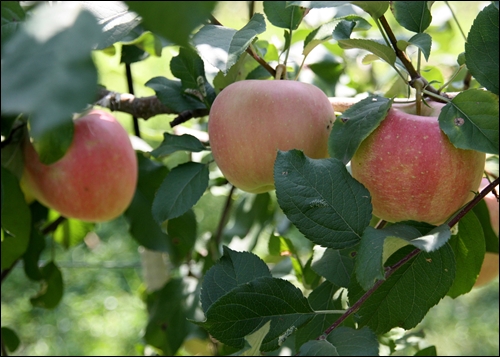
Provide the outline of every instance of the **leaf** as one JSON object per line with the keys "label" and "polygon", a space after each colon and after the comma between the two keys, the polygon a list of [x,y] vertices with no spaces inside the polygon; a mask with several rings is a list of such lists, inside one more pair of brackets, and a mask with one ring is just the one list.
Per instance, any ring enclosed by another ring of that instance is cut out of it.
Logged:
{"label": "leaf", "polygon": [[396,59],[396,55],[394,51],[388,46],[374,41],[375,40],[357,39],[347,39],[338,41],[339,45],[342,49],[362,49],[370,52],[377,56],[382,60],[386,62],[393,67],[394,67]]}
{"label": "leaf", "polygon": [[178,135],[174,135],[166,132],[162,135],[164,136],[163,142],[155,149],[151,153],[152,156],[159,159],[181,150],[192,152],[199,152],[207,149],[205,147],[200,141],[200,140],[193,136],[188,134]]}
{"label": "leaf", "polygon": [[414,356],[438,356],[435,346],[431,346],[424,348],[415,353]]}
{"label": "leaf", "polygon": [[254,14],[250,21],[241,29],[237,31],[233,29],[221,26],[211,25],[204,25],[193,37],[193,42],[201,56],[209,63],[221,71],[226,74],[239,59],[258,34],[264,32],[266,28],[265,20],[262,14]]}
{"label": "leaf", "polygon": [[165,252],[169,253],[172,252],[171,242],[169,238],[155,221],[152,215],[151,208],[155,193],[169,171],[165,166],[150,160],[138,153],[137,155],[138,161],[138,168],[139,170],[137,188],[132,201],[130,205],[124,213],[130,224],[130,232],[133,238],[141,245],[150,250]]}
{"label": "leaf", "polygon": [[485,245],[480,222],[472,211],[464,216],[458,223],[458,234],[452,237],[450,244],[453,250],[456,262],[456,276],[450,289],[447,294],[451,297],[455,298],[461,295],[468,293],[473,287],[481,268],[485,252]]}
{"label": "leaf", "polygon": [[272,277],[268,267],[259,257],[252,253],[248,252],[236,252],[223,245],[224,254],[214,266],[208,270],[204,277],[201,293],[201,300],[202,308],[205,313],[216,301],[236,287],[247,283],[260,277]]}
{"label": "leaf", "polygon": [[92,14],[71,2],[49,6],[40,6],[24,25],[2,48],[1,89],[2,113],[24,113],[31,114],[30,123],[30,134],[35,141],[35,147],[40,155],[41,161],[47,164],[51,163],[62,157],[69,146],[72,136],[64,131],[72,125],[71,118],[74,113],[82,111],[88,104],[94,102],[97,89],[97,72],[91,57],[91,51],[101,36],[101,29]]}
{"label": "leaf", "polygon": [[[376,293],[369,296],[358,311],[360,327],[368,326],[377,334],[382,334],[395,327],[401,327],[407,330],[416,326],[427,313],[429,309],[435,305],[445,296],[452,284],[455,274],[455,263],[453,253],[449,245],[446,245],[440,249],[431,253],[419,252],[417,256],[408,261],[397,270],[377,289]],[[351,280],[351,285],[349,289],[349,299],[353,304],[366,292],[358,286],[355,280]],[[387,265],[392,265],[407,255],[413,248],[404,247],[388,260]]]}
{"label": "leaf", "polygon": [[311,266],[314,271],[328,280],[338,286],[347,287],[349,286],[350,279],[354,266],[354,261],[347,253],[329,248],[327,249],[316,246],[314,249],[313,261]]}
{"label": "leaf", "polygon": [[370,15],[372,18],[377,19],[384,15],[387,10],[389,7],[389,1],[350,1],[350,3],[359,7]]}
{"label": "leaf", "polygon": [[297,355],[300,356],[339,356],[336,348],[329,342],[325,340],[310,340],[301,346]]}
{"label": "leaf", "polygon": [[245,351],[238,355],[242,356],[261,356],[260,348],[263,340],[270,330],[270,321],[269,321],[255,332],[245,337],[245,340],[248,345],[248,349],[244,350]]}
{"label": "leaf", "polygon": [[468,35],[465,45],[465,55],[467,66],[470,72],[477,80],[482,85],[495,94],[499,95],[499,14],[498,5],[490,4],[481,11],[474,20]]}
{"label": "leaf", "polygon": [[287,6],[287,1],[264,1],[264,12],[269,22],[275,26],[281,28],[293,30],[297,29],[304,15],[304,11],[302,8],[295,6]]}
{"label": "leaf", "polygon": [[168,221],[167,230],[168,235],[171,241],[172,251],[169,255],[170,260],[175,264],[179,265],[187,260],[189,254],[192,250],[195,244],[197,235],[197,224],[196,217],[193,211],[191,209],[182,215]]}
{"label": "leaf", "polygon": [[187,162],[176,167],[168,174],[158,189],[154,198],[152,208],[152,213],[158,225],[169,219],[176,218],[183,214],[196,203],[203,194],[208,186],[209,173],[207,164],[193,162]]}
{"label": "leaf", "polygon": [[470,89],[460,93],[449,103],[443,107],[439,116],[439,124],[441,128],[446,134],[455,147],[463,149],[467,149],[479,151],[487,153],[499,154],[499,108],[498,97],[492,93],[477,89]]}
{"label": "leaf", "polygon": [[340,356],[379,356],[379,343],[376,335],[369,328],[365,327],[358,329],[341,326],[332,331],[327,337],[327,339],[337,350]]}
{"label": "leaf", "polygon": [[291,334],[311,320],[314,316],[314,312],[300,290],[287,281],[280,279],[268,277],[260,277],[249,282],[238,286],[212,304],[205,314],[207,320],[197,323],[209,331],[214,338],[230,346],[238,348],[244,347],[244,337],[260,328],[267,322],[271,320],[271,330],[266,336],[261,347],[261,351],[271,351],[277,349]]}
{"label": "leaf", "polygon": [[62,275],[59,269],[56,264],[52,260],[40,269],[42,274],[42,285],[40,290],[38,294],[30,299],[30,301],[33,306],[51,309],[55,308],[59,303],[62,298],[63,294],[63,282]]}
{"label": "leaf", "polygon": [[158,98],[162,103],[171,109],[176,113],[180,113],[184,111],[200,109],[207,109],[206,104],[202,102],[199,98],[195,98],[189,95],[185,94],[184,90],[183,90],[181,81],[171,80],[164,77],[154,77],[144,84],[155,91]]}
{"label": "leaf", "polygon": [[[156,35],[148,31],[143,31],[139,36],[132,40],[128,41],[122,41],[123,47],[132,47],[136,48],[141,51],[143,51],[152,56],[161,57],[162,45],[161,39]],[[130,63],[129,61],[124,63]]]}
{"label": "leaf", "polygon": [[123,39],[135,28],[140,24],[141,18],[136,13],[129,11],[127,6],[121,1],[100,2],[90,1],[81,1],[80,3],[82,7],[89,11],[94,15],[98,22],[103,28],[103,32],[95,49],[100,50],[104,49]]}
{"label": "leaf", "polygon": [[130,9],[138,13],[142,18],[143,24],[149,29],[155,33],[166,38],[174,43],[183,47],[189,47],[189,37],[194,29],[201,25],[207,20],[214,9],[217,2],[213,1],[167,2],[141,1],[142,2],[132,1],[126,2]]}
{"label": "leaf", "polygon": [[31,229],[31,214],[20,187],[17,178],[9,171],[2,167],[1,169],[2,197],[1,223],[2,229],[1,256],[1,267],[2,271],[11,267],[24,253],[28,247]]}
{"label": "leaf", "polygon": [[395,1],[391,3],[391,9],[398,23],[409,31],[420,33],[424,32],[429,26],[432,20],[432,16],[427,1]]}
{"label": "leaf", "polygon": [[176,355],[176,353],[192,329],[192,326],[186,318],[193,318],[198,301],[197,297],[199,292],[194,278],[187,277],[182,278],[173,278],[161,289],[147,296],[146,300],[149,317],[144,336],[146,343],[162,350],[163,354],[171,356]]}
{"label": "leaf", "polygon": [[15,331],[10,328],[3,326],[1,328],[1,338],[2,342],[6,348],[9,352],[13,352],[18,348],[20,344],[20,340],[18,336],[15,332]]}
{"label": "leaf", "polygon": [[432,39],[431,36],[425,33],[420,33],[415,35],[408,40],[409,44],[413,45],[419,48],[422,52],[423,53],[426,60],[427,62],[431,52],[432,43]]}
{"label": "leaf", "polygon": [[496,234],[493,230],[488,207],[483,199],[472,209],[474,213],[478,219],[482,227],[484,235],[485,235],[486,251],[490,252],[499,253],[499,240]]}
{"label": "leaf", "polygon": [[341,160],[345,165],[349,162],[363,140],[367,138],[378,126],[386,116],[393,102],[386,98],[376,96],[366,98],[355,104],[348,109],[339,117],[335,120],[330,134],[328,146],[331,157]]}
{"label": "leaf", "polygon": [[18,1],[2,1],[1,4],[1,43],[5,44],[12,35],[17,32],[21,24],[25,18],[25,13]]}
{"label": "leaf", "polygon": [[372,209],[369,192],[349,174],[344,165],[336,159],[323,159],[317,160],[306,157],[301,151],[292,150],[285,152],[279,151],[274,166],[274,176],[278,201],[285,214],[306,237],[313,242],[329,248],[338,249],[350,247],[358,243],[364,229],[369,224]]}

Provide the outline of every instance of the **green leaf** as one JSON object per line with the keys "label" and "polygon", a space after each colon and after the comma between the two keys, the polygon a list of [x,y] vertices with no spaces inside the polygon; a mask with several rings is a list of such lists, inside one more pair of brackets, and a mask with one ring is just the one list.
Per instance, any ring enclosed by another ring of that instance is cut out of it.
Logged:
{"label": "green leaf", "polygon": [[9,268],[24,254],[29,244],[31,228],[31,214],[20,187],[17,178],[9,171],[1,167],[2,196],[1,224],[3,232],[1,246],[1,267],[2,271]]}
{"label": "green leaf", "polygon": [[133,238],[141,245],[148,249],[170,253],[173,249],[169,238],[155,221],[152,215],[151,208],[156,191],[168,173],[168,169],[164,166],[148,159],[138,152],[137,156],[139,173],[138,178],[137,188],[132,201],[125,214],[130,224],[130,232]]}
{"label": "green leaf", "polygon": [[408,40],[409,44],[413,45],[419,48],[422,52],[423,53],[426,60],[427,62],[431,52],[432,42],[432,37],[429,35],[425,33],[420,33],[415,35]]}
{"label": "green leaf", "polygon": [[328,146],[331,157],[341,160],[345,165],[349,162],[363,140],[367,137],[374,131],[386,116],[393,102],[386,98],[376,96],[366,98],[355,104],[345,111],[342,116],[335,119],[332,130],[330,134]]}
{"label": "green leaf", "polygon": [[394,67],[396,59],[396,55],[394,51],[387,45],[378,43],[373,40],[359,39],[347,39],[338,41],[339,45],[342,49],[362,49],[370,52],[377,56],[382,60],[386,62],[393,67]]}
{"label": "green leaf", "polygon": [[[357,312],[359,316],[359,327],[368,326],[377,334],[382,334],[395,327],[401,327],[408,330],[416,326],[433,306],[437,304],[446,294],[451,286],[455,275],[455,263],[452,249],[448,244],[440,249],[431,253],[421,252],[394,272],[377,290],[375,294],[370,295]],[[353,303],[359,299],[365,292],[353,278],[349,290],[349,300]],[[407,255],[413,248],[405,247],[395,254],[388,260],[387,265],[394,264]]]}
{"label": "green leaf", "polygon": [[38,294],[30,299],[30,301],[33,306],[51,309],[55,308],[59,303],[63,295],[63,282],[62,275],[56,264],[52,260],[40,269],[42,274],[41,288]]}
{"label": "green leaf", "polygon": [[475,207],[474,205],[473,211],[476,216],[481,224],[485,238],[486,246],[486,251],[490,252],[499,253],[499,240],[497,234],[493,230],[491,222],[490,217],[489,209],[484,200],[481,200]]}
{"label": "green leaf", "polygon": [[196,217],[193,211],[191,209],[182,215],[168,221],[167,230],[168,235],[171,239],[172,251],[169,256],[169,257],[174,264],[179,265],[187,259],[195,244],[197,235],[197,224]]}
{"label": "green leaf", "polygon": [[301,22],[304,15],[304,9],[296,6],[287,6],[287,1],[264,1],[264,12],[267,18],[274,26],[287,29],[296,30]]}
{"label": "green leaf", "polygon": [[71,2],[39,7],[24,25],[2,48],[1,87],[2,112],[11,113],[30,113],[30,134],[35,141],[35,147],[39,153],[41,161],[47,164],[54,162],[63,156],[73,137],[64,130],[72,126],[71,118],[73,113],[82,111],[88,103],[94,103],[97,89],[97,72],[91,57],[91,51],[100,37],[101,29],[92,14]]}
{"label": "green leaf", "polygon": [[274,166],[274,176],[278,201],[285,214],[306,237],[313,242],[329,248],[338,249],[350,247],[358,243],[364,229],[370,222],[372,209],[369,192],[349,174],[344,165],[338,160],[333,158],[316,160],[306,157],[301,151],[292,150],[285,152],[279,151]]}
{"label": "green leaf", "polygon": [[270,330],[270,321],[269,321],[255,332],[245,337],[246,344],[248,344],[248,348],[243,351],[243,352],[238,355],[243,356],[261,356],[260,348],[263,340]]}
{"label": "green leaf", "polygon": [[339,356],[336,348],[329,342],[325,340],[310,340],[301,346],[297,355],[300,356]]}
{"label": "green leaf", "polygon": [[162,158],[180,150],[194,152],[199,152],[207,149],[205,147],[196,137],[188,134],[179,135],[175,135],[165,132],[163,142],[155,149],[151,153],[152,156],[158,158]]}
{"label": "green leaf", "polygon": [[[30,241],[26,250],[22,257],[24,265],[23,266],[26,276],[30,279],[34,281],[38,281],[42,279],[42,276],[38,262],[42,253],[46,246],[44,236],[40,233],[38,229],[31,229]],[[32,219],[35,223],[39,221],[35,218],[38,210],[47,212],[49,210],[36,201],[30,205],[31,215],[32,213]]]}
{"label": "green leaf", "polygon": [[413,32],[420,33],[424,32],[429,26],[432,20],[432,16],[427,1],[395,1],[391,3],[391,9],[398,23],[408,30]]}
{"label": "green leaf", "polygon": [[[2,342],[9,352],[13,352],[18,348],[20,344],[20,340],[15,331],[10,328],[3,326],[1,328],[1,340]],[[3,10],[2,8],[2,12],[3,14]],[[3,3],[2,6],[3,8]]]}
{"label": "green leaf", "polygon": [[341,326],[332,331],[327,337],[327,339],[337,350],[340,356],[379,356],[379,345],[377,337],[369,328],[365,327],[358,329]]}
{"label": "green leaf", "polygon": [[377,19],[384,15],[387,10],[389,7],[389,1],[350,1],[350,3],[359,7],[370,15],[372,18]]}
{"label": "green leaf", "polygon": [[199,301],[197,298],[199,291],[194,278],[184,277],[183,279],[177,278],[171,279],[162,289],[147,296],[146,300],[149,317],[144,336],[146,343],[160,349],[164,355],[174,356],[192,329],[192,325],[186,318],[193,318],[195,310]]}
{"label": "green leaf", "polygon": [[485,244],[481,225],[475,214],[471,211],[460,220],[458,224],[458,234],[453,236],[450,243],[454,253],[456,262],[456,276],[452,285],[447,295],[454,298],[467,293],[471,290],[476,280],[481,268],[485,252]]}
{"label": "green leaf", "polygon": [[183,214],[196,203],[205,191],[208,186],[209,174],[208,166],[204,164],[193,162],[187,162],[176,167],[168,174],[160,186],[154,198],[152,209],[153,216],[158,224],[160,224],[169,219],[176,218]]}
{"label": "green leaf", "polygon": [[223,296],[238,286],[245,284],[260,277],[272,277],[268,267],[259,257],[252,253],[248,252],[236,252],[223,245],[224,254],[216,264],[208,270],[204,277],[201,293],[201,302],[203,311],[206,313],[211,306]]}
{"label": "green leaf", "polygon": [[[74,219],[67,219],[59,225],[53,233],[53,237],[56,242],[60,243],[63,247],[67,248],[75,246],[83,242],[83,240],[89,232],[93,231],[95,224]],[[58,213],[54,211],[50,211],[49,218],[52,221],[59,217]]]}
{"label": "green leaf", "polygon": [[136,38],[130,41],[122,41],[123,47],[134,47],[140,50],[145,52],[150,55],[158,57],[162,56],[161,55],[162,47],[162,43],[160,37],[148,31],[144,31]]}
{"label": "green leaf", "polygon": [[487,153],[499,154],[499,109],[498,96],[486,91],[475,89],[470,89],[460,93],[449,103],[443,107],[439,116],[439,124],[441,128],[446,134],[455,147],[463,149],[467,149],[479,151]]}
{"label": "green leaf", "polygon": [[166,2],[144,1],[139,2],[135,1],[128,1],[126,2],[130,9],[138,13],[142,18],[142,23],[149,29],[155,33],[166,38],[178,45],[185,47],[189,47],[189,37],[194,29],[203,24],[207,20],[214,9],[217,2],[213,1],[192,1],[188,2],[178,1]]}
{"label": "green leaf", "polygon": [[238,348],[244,347],[244,337],[256,331],[269,321],[271,321],[271,330],[266,336],[261,347],[261,351],[271,351],[277,349],[291,334],[311,320],[314,316],[314,312],[300,290],[289,282],[281,279],[266,277],[261,277],[236,287],[213,303],[206,312],[206,320],[197,324],[207,329],[210,334],[219,341],[231,346]]}
{"label": "green leaf", "polygon": [[130,12],[124,2],[118,1],[105,2],[83,1],[79,3],[83,6],[82,7],[89,11],[94,15],[98,22],[103,28],[103,32],[95,49],[100,50],[110,47],[115,43],[123,39],[135,28],[141,23],[141,18],[136,13]]}
{"label": "green leaf", "polygon": [[349,255],[350,249],[345,252],[328,248],[327,249],[316,246],[314,249],[313,261],[311,266],[314,271],[336,285],[344,287],[348,287],[350,282],[350,277],[354,268],[354,259]]}
{"label": "green leaf", "polygon": [[431,346],[424,348],[415,353],[414,356],[438,356],[435,346]]}
{"label": "green leaf", "polygon": [[158,98],[162,103],[171,109],[176,113],[180,113],[184,111],[200,109],[207,109],[206,104],[199,99],[189,95],[184,92],[181,81],[171,80],[164,77],[154,77],[144,84],[155,91]]}
{"label": "green leaf", "polygon": [[21,24],[25,18],[25,13],[18,1],[1,1],[1,41],[2,45],[6,43],[9,38],[15,33],[17,32]]}
{"label": "green leaf", "polygon": [[467,67],[472,75],[476,78],[479,83],[490,91],[498,95],[499,93],[499,11],[497,6],[490,4],[483,9],[474,20],[468,35],[465,45],[465,55]]}
{"label": "green leaf", "polygon": [[211,25],[206,25],[199,30],[193,37],[193,42],[201,56],[208,62],[217,68],[225,74],[238,60],[255,38],[259,34],[265,31],[266,27],[265,21],[262,14],[254,14],[251,20],[241,29],[237,31],[233,29],[221,26]]}

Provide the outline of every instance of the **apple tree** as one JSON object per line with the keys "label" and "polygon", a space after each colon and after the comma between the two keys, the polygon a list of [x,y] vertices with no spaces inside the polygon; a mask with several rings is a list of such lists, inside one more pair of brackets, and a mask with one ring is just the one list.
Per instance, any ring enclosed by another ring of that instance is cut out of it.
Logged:
{"label": "apple tree", "polygon": [[[33,162],[26,159],[25,144],[31,142],[43,166],[57,165],[77,144],[76,122],[92,108],[133,116],[131,139],[136,159],[128,173],[137,171],[135,192],[119,215],[129,234],[142,248],[146,293],[144,299],[149,318],[145,321],[143,342],[159,354],[177,354],[193,336],[207,342],[213,355],[252,355],[286,353],[297,355],[378,355],[382,349],[395,353],[394,328],[413,329],[444,296],[455,298],[471,291],[487,262],[498,275],[498,95],[499,75],[498,2],[485,3],[475,14],[469,32],[447,39],[432,23],[435,2],[377,1],[279,1],[249,2],[242,26],[226,25],[219,15],[224,2],[141,2],[76,2],[46,3],[2,2],[1,145],[2,283],[15,266],[22,265],[27,278],[40,283],[40,292],[30,300],[34,308],[55,309],[64,297],[64,277],[55,255],[41,266],[38,262],[51,241],[71,249],[97,228],[96,221],[65,213],[26,185],[23,177]],[[95,159],[75,156],[74,171],[44,190],[43,195],[77,205],[87,194],[58,193],[63,185],[81,185],[101,170],[118,171],[111,147],[98,151]],[[118,54],[126,70],[128,93],[104,86],[95,54]],[[155,95],[134,96],[134,64],[154,57],[162,59],[166,69],[141,83]],[[161,141],[145,140],[143,129],[149,118],[163,117]],[[15,331],[2,325],[2,352],[15,349],[18,342]],[[110,192],[110,183],[100,178],[84,190]],[[98,206],[109,207],[122,197],[104,193]],[[414,351],[424,355],[436,354],[436,347],[421,349],[415,344]],[[485,204],[485,196],[496,198],[496,211]],[[104,161],[105,165],[87,166],[86,160]],[[449,12],[464,3],[445,4]],[[456,16],[447,23],[461,28]],[[95,133],[98,141],[113,140]],[[445,47],[438,55],[436,43]],[[460,45],[456,54],[449,47]],[[95,145],[89,138],[82,145]],[[36,173],[30,181],[42,180]]]}

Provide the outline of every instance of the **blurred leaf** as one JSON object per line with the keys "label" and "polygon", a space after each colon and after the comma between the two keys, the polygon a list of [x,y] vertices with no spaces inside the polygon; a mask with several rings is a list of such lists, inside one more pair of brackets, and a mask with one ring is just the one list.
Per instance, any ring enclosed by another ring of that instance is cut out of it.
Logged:
{"label": "blurred leaf", "polygon": [[146,300],[149,317],[144,336],[146,343],[157,348],[161,349],[163,355],[170,356],[176,355],[176,353],[190,332],[193,325],[186,319],[194,317],[194,311],[198,303],[197,297],[199,292],[196,286],[194,279],[188,277],[172,279],[160,290],[148,295]]}
{"label": "blurred leaf", "polygon": [[316,160],[308,158],[298,149],[285,152],[279,151],[274,168],[274,175],[278,202],[283,211],[299,230],[311,241],[322,246],[337,249],[350,247],[358,243],[365,227],[369,224],[372,210],[369,192],[349,174],[344,165],[338,160],[333,158]]}
{"label": "blurred leaf", "polygon": [[376,96],[366,98],[355,104],[348,109],[339,117],[334,122],[332,130],[330,134],[328,146],[331,157],[339,159],[345,164],[349,162],[363,140],[367,138],[379,125],[386,116],[393,102],[386,98]]}
{"label": "blurred leaf", "polygon": [[62,275],[56,264],[52,260],[40,269],[42,276],[40,292],[29,300],[33,306],[50,309],[56,308],[62,298],[64,291]]}
{"label": "blurred leaf", "polygon": [[[3,46],[9,38],[15,33],[17,32],[21,24],[25,18],[25,13],[20,5],[19,1],[1,1],[1,42]],[[3,59],[3,52],[2,57]]]}
{"label": "blurred leaf", "polygon": [[219,341],[237,348],[244,348],[244,337],[260,328],[270,320],[271,324],[271,330],[266,336],[261,347],[261,351],[271,351],[276,349],[294,332],[313,318],[314,312],[300,290],[287,281],[270,277],[259,277],[245,284],[239,285],[213,303],[206,312],[206,321],[197,323],[208,330],[211,335]]}
{"label": "blurred leaf", "polygon": [[171,253],[172,249],[171,243],[169,238],[153,218],[151,210],[155,193],[169,171],[165,166],[145,158],[142,154],[137,153],[139,174],[138,179],[137,188],[132,202],[125,212],[125,215],[130,223],[130,232],[133,238],[141,245],[148,249],[158,251]]}
{"label": "blurred leaf", "polygon": [[208,270],[204,277],[201,293],[201,302],[203,311],[206,313],[211,306],[223,296],[238,286],[245,284],[260,277],[271,277],[271,274],[266,264],[255,254],[248,252],[236,252],[223,245],[224,254],[216,264]]}
{"label": "blurred leaf", "polygon": [[[67,249],[71,247],[75,246],[81,243],[85,237],[89,232],[93,231],[95,224],[74,219],[66,219],[61,223],[60,223],[52,234],[54,241],[60,244]],[[55,211],[49,209],[49,213],[48,217],[49,221],[55,221],[60,215]]]}
{"label": "blurred leaf", "polygon": [[[18,348],[20,344],[20,340],[15,331],[10,328],[3,326],[1,328],[1,334],[2,348],[4,345],[9,352],[13,352]],[[2,11],[3,13],[3,8]]]}
{"label": "blurred leaf", "polygon": [[325,340],[311,340],[300,346],[297,356],[339,356],[336,348],[329,342]]}
{"label": "blurred leaf", "polygon": [[[27,277],[32,280],[37,281],[41,280],[43,277],[39,265],[40,256],[42,252],[46,246],[44,236],[36,229],[32,229],[31,232],[29,244],[23,256],[24,270]],[[35,205],[31,205],[30,208],[31,208]]]}
{"label": "blurred leaf", "polygon": [[354,261],[351,257],[339,250],[335,250],[330,248],[325,249],[317,246],[314,249],[313,261],[311,266],[314,271],[328,280],[338,286],[347,287],[349,286],[350,279],[354,266]]}
{"label": "blurred leaf", "polygon": [[87,10],[93,14],[103,29],[103,32],[95,49],[99,50],[104,49],[120,41],[130,33],[140,23],[141,19],[136,13],[130,12],[124,2],[120,1],[109,1],[105,2],[87,1],[80,1],[79,3]]}
{"label": "blurred leaf", "polygon": [[460,93],[449,103],[443,107],[439,116],[439,124],[441,128],[446,134],[455,147],[463,149],[468,149],[495,154],[499,154],[499,109],[498,96],[486,91],[475,89],[470,89]]}
{"label": "blurred leaf", "polygon": [[17,178],[9,171],[1,167],[2,197],[1,224],[3,232],[1,246],[1,267],[2,271],[11,267],[25,252],[29,244],[31,227],[31,213],[19,185]]}
{"label": "blurred leaf", "polygon": [[184,92],[195,96],[209,106],[215,98],[215,93],[213,87],[208,82],[205,76],[204,63],[197,53],[191,49],[181,48],[178,55],[171,60],[170,64],[170,68],[173,75],[181,80],[182,86]]}
{"label": "blurred leaf", "polygon": [[155,91],[158,98],[162,103],[171,109],[176,113],[180,113],[188,110],[205,109],[206,105],[199,99],[185,93],[183,89],[181,81],[171,80],[164,77],[153,77],[145,85]]}
{"label": "blurred leaf", "polygon": [[435,346],[431,346],[424,348],[415,353],[414,356],[438,356]]}
{"label": "blurred leaf", "polygon": [[163,134],[164,138],[162,143],[155,150],[151,151],[151,155],[157,158],[162,158],[171,154],[177,151],[182,150],[193,152],[199,152],[207,149],[205,147],[196,137],[188,134],[179,135],[175,135],[165,132]]}
{"label": "blurred leaf", "polygon": [[493,230],[490,218],[490,213],[488,208],[484,200],[481,200],[473,209],[474,213],[478,219],[482,227],[485,238],[486,246],[486,251],[495,253],[499,254],[499,240],[496,234]]}
{"label": "blurred leaf", "polygon": [[391,3],[391,10],[398,23],[408,30],[413,32],[420,33],[424,32],[429,26],[432,20],[432,16],[427,1],[395,1]]}
{"label": "blurred leaf", "polygon": [[[452,285],[455,274],[455,263],[452,249],[448,244],[440,249],[431,253],[419,252],[417,256],[408,261],[392,274],[383,284],[378,287],[376,294],[370,295],[358,311],[360,327],[368,326],[377,334],[382,334],[395,327],[401,327],[405,329],[410,329],[416,326],[433,306],[437,304],[446,294]],[[353,278],[349,290],[349,301],[356,302],[365,292]],[[392,256],[386,264],[391,266],[403,258],[415,248],[405,247]]]}
{"label": "blurred leaf", "polygon": [[128,1],[126,2],[130,9],[138,13],[142,18],[142,23],[151,31],[172,41],[176,44],[185,47],[189,47],[189,37],[194,29],[206,21],[214,9],[217,2],[213,1],[173,1],[167,2],[145,1]]}
{"label": "blurred leaf", "polygon": [[332,331],[327,337],[327,339],[337,350],[340,356],[379,356],[379,344],[376,335],[369,328],[365,327],[358,329],[341,326]]}
{"label": "blurred leaf", "polygon": [[270,321],[265,324],[255,332],[245,337],[246,345],[248,344],[248,349],[244,350],[243,352],[238,355],[243,356],[261,356],[260,348],[263,340],[267,334],[270,330]]}
{"label": "blurred leaf", "polygon": [[360,39],[347,39],[343,40],[338,40],[339,46],[343,49],[362,49],[370,52],[377,56],[382,60],[386,62],[393,67],[394,67],[396,60],[396,55],[394,51],[387,45],[381,44],[372,40]]}
{"label": "blurred leaf", "polygon": [[196,217],[193,211],[191,209],[182,215],[168,221],[167,231],[172,243],[172,252],[169,257],[176,266],[185,261],[188,256],[188,254],[193,248],[195,244],[197,235],[197,224]]}
{"label": "blurred leaf", "polygon": [[296,30],[301,22],[304,15],[304,9],[296,6],[286,6],[291,4],[284,1],[264,1],[264,12],[268,20],[272,24],[277,27],[294,30]]}
{"label": "blurred leaf", "polygon": [[183,214],[196,203],[203,194],[208,186],[209,172],[207,165],[194,162],[187,162],[176,167],[166,176],[155,195],[152,207],[152,213],[158,225],[169,219],[176,218]]}
{"label": "blurred leaf", "polygon": [[257,35],[265,31],[266,27],[265,21],[263,15],[258,13],[253,15],[252,19],[241,29],[237,31],[231,28],[213,25],[206,25],[199,30],[193,37],[193,42],[201,56],[209,63],[220,70],[224,75],[236,63],[240,57],[250,45]]}
{"label": "blurred leaf", "polygon": [[370,15],[372,18],[377,19],[384,15],[387,10],[389,7],[389,1],[350,1],[350,3],[359,7]]}
{"label": "blurred leaf", "polygon": [[458,223],[458,234],[451,239],[450,244],[453,250],[456,262],[456,274],[452,285],[447,295],[454,298],[467,293],[471,290],[476,280],[481,268],[485,252],[485,245],[481,225],[475,214],[471,211],[464,216]]}
{"label": "blurred leaf", "polygon": [[66,130],[72,123],[71,118],[73,113],[82,111],[88,103],[94,102],[97,88],[97,73],[90,54],[101,33],[101,29],[91,13],[70,2],[50,6],[41,6],[18,32],[2,47],[1,88],[2,112],[11,113],[30,113],[30,134],[35,140],[35,147],[39,153],[42,161],[47,164],[54,162],[63,156],[73,137]]}
{"label": "blurred leaf", "polygon": [[498,5],[490,4],[481,11],[474,20],[465,44],[465,55],[467,66],[470,72],[477,80],[482,85],[495,94],[499,95],[499,14]]}
{"label": "blurred leaf", "polygon": [[149,54],[138,47],[134,45],[127,45],[123,44],[121,48],[121,52],[120,63],[130,64],[144,60],[149,57]]}

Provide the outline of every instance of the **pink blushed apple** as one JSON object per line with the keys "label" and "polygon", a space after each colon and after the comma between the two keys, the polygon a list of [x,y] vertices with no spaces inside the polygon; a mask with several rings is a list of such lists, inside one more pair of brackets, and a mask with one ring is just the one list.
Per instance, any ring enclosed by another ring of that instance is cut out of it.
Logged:
{"label": "pink blushed apple", "polygon": [[328,157],[328,139],[335,116],[332,106],[326,95],[314,85],[290,80],[246,80],[230,84],[217,96],[210,110],[208,126],[210,144],[215,162],[228,181],[241,190],[253,193],[267,192],[274,189],[273,168],[278,150],[284,151],[294,149],[302,150],[308,157],[317,159]]}
{"label": "pink blushed apple", "polygon": [[73,140],[65,156],[58,161],[50,165],[41,163],[37,154],[29,140],[25,140],[24,151],[24,159],[25,165],[22,181],[27,190],[41,203],[57,211],[65,217],[94,222],[99,222],[114,219],[124,212],[132,200],[136,187],[138,170],[136,156],[127,133],[118,121],[109,113],[98,110],[93,110],[86,115],[75,120],[75,128]]}

